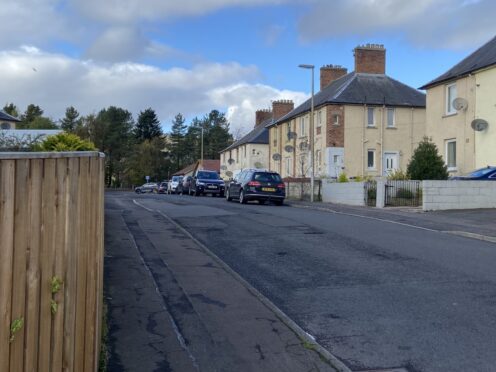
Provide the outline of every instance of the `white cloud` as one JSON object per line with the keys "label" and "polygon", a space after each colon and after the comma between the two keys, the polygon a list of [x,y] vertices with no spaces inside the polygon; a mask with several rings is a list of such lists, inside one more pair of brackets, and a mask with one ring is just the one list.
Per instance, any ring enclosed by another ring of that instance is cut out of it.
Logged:
{"label": "white cloud", "polygon": [[270,106],[270,100],[282,98],[300,100],[305,96],[301,93],[280,91],[267,86],[250,83],[256,81],[260,74],[255,66],[245,66],[235,63],[198,65],[191,69],[176,68],[164,69],[142,64],[128,63],[105,64],[75,59],[63,55],[47,53],[35,47],[25,46],[16,50],[0,52],[0,95],[5,101],[0,104],[14,102],[22,111],[30,103],[40,105],[48,115],[55,119],[63,117],[66,107],[73,105],[84,115],[98,111],[113,104],[127,109],[135,115],[140,111],[148,107],[154,108],[162,122],[169,123],[173,116],[179,112],[188,117],[205,114],[213,109],[228,110],[233,128],[253,125],[253,116],[256,109]]}
{"label": "white cloud", "polygon": [[255,111],[259,109],[271,109],[271,101],[275,100],[286,99],[293,100],[296,107],[309,97],[306,93],[286,90],[279,90],[267,85],[241,83],[230,86],[217,88],[208,93],[213,103],[227,107],[227,117],[232,124],[231,129],[233,133],[246,133],[253,128],[255,121]]}
{"label": "white cloud", "polygon": [[402,34],[419,46],[426,46],[440,48],[461,48],[478,46],[493,37],[496,32],[496,25],[493,20],[493,15],[496,11],[496,2],[488,0],[336,0],[331,2],[326,0],[314,0],[314,5],[308,13],[301,18],[299,27],[303,40],[311,40],[330,37],[350,36],[373,37],[385,32],[393,35]]}

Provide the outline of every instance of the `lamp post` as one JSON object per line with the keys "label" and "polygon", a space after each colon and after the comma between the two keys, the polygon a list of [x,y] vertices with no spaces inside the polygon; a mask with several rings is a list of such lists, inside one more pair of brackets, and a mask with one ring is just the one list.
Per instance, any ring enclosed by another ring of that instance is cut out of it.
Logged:
{"label": "lamp post", "polygon": [[204,138],[204,129],[202,124],[201,131],[201,154],[200,165],[200,169],[203,169],[203,162],[204,142],[203,144]]}
{"label": "lamp post", "polygon": [[314,163],[314,70],[315,66],[308,64],[300,64],[298,67],[311,70],[311,99],[310,122],[310,133],[309,148],[311,165],[310,186],[311,190],[310,194],[311,202],[314,202],[314,177],[315,172]]}

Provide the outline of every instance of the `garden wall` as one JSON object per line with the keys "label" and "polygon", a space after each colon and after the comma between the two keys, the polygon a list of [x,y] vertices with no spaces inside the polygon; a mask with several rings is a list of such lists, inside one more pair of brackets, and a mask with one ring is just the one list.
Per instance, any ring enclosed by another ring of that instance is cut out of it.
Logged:
{"label": "garden wall", "polygon": [[360,206],[365,206],[365,182],[352,182],[340,183],[327,181],[323,181],[322,188],[322,201],[327,202],[351,205]]}
{"label": "garden wall", "polygon": [[496,181],[459,181],[451,180],[449,181],[423,181],[423,210],[439,210],[462,209],[496,208]]}

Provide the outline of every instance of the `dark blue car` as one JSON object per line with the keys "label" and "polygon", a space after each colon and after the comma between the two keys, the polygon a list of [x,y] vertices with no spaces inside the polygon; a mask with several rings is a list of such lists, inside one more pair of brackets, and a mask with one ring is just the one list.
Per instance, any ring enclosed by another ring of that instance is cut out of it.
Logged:
{"label": "dark blue car", "polygon": [[474,171],[466,175],[462,176],[456,176],[451,178],[451,179],[456,180],[475,180],[490,181],[488,180],[496,181],[496,167],[492,166],[487,166],[489,167],[482,168]]}
{"label": "dark blue car", "polygon": [[190,186],[190,193],[196,196],[210,194],[214,196],[218,195],[222,197],[224,196],[225,183],[220,177],[218,173],[214,171],[200,170],[196,174],[191,181]]}

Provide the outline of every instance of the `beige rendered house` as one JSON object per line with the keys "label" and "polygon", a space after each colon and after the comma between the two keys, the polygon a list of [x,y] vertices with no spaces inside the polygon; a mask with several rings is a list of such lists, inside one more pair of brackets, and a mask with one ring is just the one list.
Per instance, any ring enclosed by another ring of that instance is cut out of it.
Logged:
{"label": "beige rendered house", "polygon": [[[345,172],[347,176],[383,176],[396,169],[405,169],[415,148],[424,135],[425,125],[425,95],[417,90],[391,78],[385,74],[386,60],[386,51],[382,45],[368,44],[354,49],[355,71],[347,74],[347,69],[340,66],[327,65],[320,69],[320,90],[314,97],[314,117],[315,171],[317,177],[338,177],[341,172]],[[283,177],[309,177],[311,165],[309,155],[310,99],[270,125],[270,169],[280,172]]]}
{"label": "beige rendered house", "polygon": [[241,170],[249,168],[269,169],[269,146],[268,129],[265,127],[289,112],[294,108],[294,103],[289,100],[272,101],[272,110],[260,110],[256,111],[255,126],[250,132],[227,148],[222,151],[220,155],[221,165],[221,178],[228,179],[239,173]]}
{"label": "beige rendered house", "polygon": [[426,135],[436,144],[448,167],[449,172],[454,175],[467,173],[475,169],[491,165],[496,165],[496,37],[473,53],[442,75],[420,88],[427,90]]}
{"label": "beige rendered house", "polygon": [[21,121],[15,117],[8,114],[1,110],[0,111],[0,129],[5,130],[16,129],[16,123]]}

